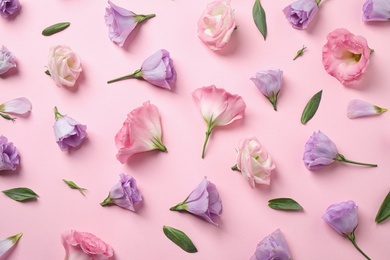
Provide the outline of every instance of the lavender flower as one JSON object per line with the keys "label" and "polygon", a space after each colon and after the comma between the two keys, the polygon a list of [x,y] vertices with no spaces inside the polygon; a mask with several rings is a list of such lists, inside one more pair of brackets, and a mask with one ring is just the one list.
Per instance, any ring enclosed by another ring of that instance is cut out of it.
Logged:
{"label": "lavender flower", "polygon": [[155,14],[143,15],[138,15],[130,11],[118,6],[114,4],[110,1],[108,1],[109,7],[106,8],[105,19],[106,24],[109,29],[109,38],[120,46],[122,47],[127,38],[130,34],[135,28],[138,24],[150,18],[155,17]]}
{"label": "lavender flower", "polygon": [[212,220],[212,216],[220,216],[222,209],[222,203],[215,185],[209,181],[205,177],[193,192],[182,202],[173,207],[170,208],[170,210],[175,211],[186,211],[198,216],[215,225],[219,225]]}
{"label": "lavender flower", "polygon": [[284,260],[291,260],[291,254],[289,248],[285,239],[279,228],[275,231],[267,236],[257,245],[256,250],[254,254],[249,260],[269,260],[273,259]]}
{"label": "lavender flower", "polygon": [[19,0],[0,0],[0,14],[1,14],[3,18],[7,18],[15,13],[17,13],[21,8],[21,4],[20,6]]}
{"label": "lavender flower", "polygon": [[269,70],[257,72],[255,76],[251,78],[250,78],[263,95],[271,102],[275,111],[278,110],[276,106],[279,93],[281,88],[283,71],[279,69],[271,69]]}
{"label": "lavender flower", "polygon": [[366,0],[363,6],[363,14],[362,18],[363,22],[372,21],[390,21],[390,1],[388,0]]}
{"label": "lavender flower", "polygon": [[15,56],[4,46],[2,46],[0,50],[0,75],[4,74],[5,73],[11,68],[16,67],[15,58]]}
{"label": "lavender flower", "polygon": [[319,3],[322,0],[299,0],[284,8],[283,11],[287,19],[291,24],[293,28],[298,29],[306,29],[316,15],[318,11],[318,7]]}
{"label": "lavender flower", "polygon": [[378,115],[387,111],[386,107],[385,109],[362,100],[355,99],[350,101],[347,108],[347,117],[351,119],[361,117],[374,115]]}
{"label": "lavender flower", "polygon": [[9,170],[14,171],[19,164],[20,160],[19,154],[12,142],[8,142],[7,138],[1,135],[0,136],[0,171],[4,171]]}
{"label": "lavender flower", "polygon": [[136,180],[132,177],[128,175],[122,173],[118,176],[120,176],[120,181],[113,186],[110,191],[108,197],[100,204],[103,206],[110,204],[114,204],[131,211],[136,211],[134,206],[142,201],[142,195],[138,189],[137,186]]}
{"label": "lavender flower", "polygon": [[54,111],[56,121],[53,128],[57,143],[62,151],[67,151],[71,148],[78,148],[87,138],[86,126],[81,124],[69,116],[63,115],[59,113],[55,106]]}

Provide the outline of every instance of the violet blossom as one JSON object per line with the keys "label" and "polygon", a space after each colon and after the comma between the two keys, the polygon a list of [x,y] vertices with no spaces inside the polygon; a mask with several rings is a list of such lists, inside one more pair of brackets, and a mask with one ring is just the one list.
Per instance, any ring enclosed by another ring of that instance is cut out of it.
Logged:
{"label": "violet blossom", "polygon": [[257,72],[255,76],[250,78],[259,90],[270,102],[272,104],[275,111],[277,110],[277,102],[279,93],[281,89],[282,83],[282,79],[283,71],[279,69],[271,69],[269,70],[261,71]]}
{"label": "violet blossom", "polygon": [[249,260],[270,260],[274,259],[281,260],[288,260],[292,259],[290,251],[287,243],[279,228],[272,233],[264,238],[257,246],[254,255]]}
{"label": "violet blossom", "polygon": [[12,68],[16,68],[16,66],[15,57],[13,53],[8,50],[5,46],[2,46],[0,50],[0,75],[4,74],[5,73],[10,69]]}
{"label": "violet blossom", "polygon": [[287,20],[289,21],[293,28],[298,29],[306,29],[317,14],[318,10],[318,6],[321,1],[322,0],[297,0],[299,1],[294,2],[283,9],[283,13],[285,14]]}
{"label": "violet blossom", "polygon": [[21,7],[19,0],[0,0],[0,14],[1,14],[3,18],[8,18],[14,14],[20,11]]}
{"label": "violet blossom", "polygon": [[351,119],[356,118],[375,115],[379,115],[389,110],[388,109],[377,106],[370,103],[362,100],[354,99],[349,102],[347,109],[347,117]]}
{"label": "violet blossom", "polygon": [[390,21],[390,1],[388,0],[366,0],[363,6],[363,13],[362,18],[363,22],[374,21]]}
{"label": "violet blossom", "polygon": [[14,171],[19,164],[20,162],[20,157],[18,152],[16,148],[12,142],[8,142],[8,139],[4,136],[0,135],[0,171],[5,171],[9,170]]}

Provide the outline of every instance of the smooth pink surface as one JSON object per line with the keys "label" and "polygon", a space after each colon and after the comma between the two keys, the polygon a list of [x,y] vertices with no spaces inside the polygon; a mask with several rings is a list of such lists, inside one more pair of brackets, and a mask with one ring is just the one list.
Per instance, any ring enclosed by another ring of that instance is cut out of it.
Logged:
{"label": "smooth pink surface", "polygon": [[[113,247],[117,260],[140,259],[250,259],[258,242],[278,228],[283,232],[294,260],[364,259],[351,243],[329,227],[321,218],[330,204],[354,199],[359,208],[359,225],[356,232],[356,242],[373,260],[389,259],[390,251],[388,244],[390,220],[378,225],[374,221],[379,206],[390,189],[389,161],[390,139],[390,114],[353,120],[347,119],[346,108],[351,99],[369,100],[386,108],[390,107],[389,23],[361,23],[363,0],[323,1],[317,17],[307,31],[294,30],[285,18],[282,9],[293,1],[261,1],[267,14],[268,36],[265,42],[251,17],[253,1],[232,1],[238,27],[225,49],[216,54],[200,41],[197,35],[197,21],[209,1],[158,0],[136,1],[116,0],[116,4],[138,13],[156,13],[156,17],[147,21],[135,30],[122,49],[110,41],[104,19],[106,1],[66,0],[25,1],[18,16],[11,21],[0,19],[1,42],[17,57],[18,70],[0,78],[0,102],[23,96],[28,97],[34,106],[31,114],[14,122],[0,120],[0,132],[16,145],[21,155],[21,165],[16,172],[0,173],[0,190],[23,186],[31,188],[41,196],[37,201],[18,203],[0,193],[0,237],[7,237],[20,232],[24,234],[8,259],[64,259],[65,251],[61,244],[61,233],[70,229],[92,233]],[[363,81],[355,88],[347,88],[325,71],[321,61],[321,53],[328,33],[341,26],[355,34],[364,36],[375,51]],[[133,156],[125,166],[117,161],[114,137],[129,112],[148,100],[159,108],[162,122],[163,139],[169,153],[154,151]],[[225,127],[215,128],[208,143],[204,160],[200,159],[206,125],[190,95],[196,88],[213,85],[242,96],[247,106],[244,119]],[[250,135],[256,136],[272,156],[276,167],[270,185],[251,189],[239,173],[229,170],[236,162],[236,150],[240,139]],[[135,71],[149,55],[161,48],[169,49],[178,74],[177,84],[173,91],[167,91],[135,79],[106,85],[107,80]],[[178,204],[205,176],[217,186],[224,206],[218,227],[189,214],[169,211],[169,207]],[[378,164],[377,169],[336,163],[313,173],[306,169],[302,160],[305,143],[313,132],[320,129],[335,142],[340,152],[350,159]],[[50,46],[66,44],[81,57],[83,68],[76,90],[57,87],[52,79],[44,73]],[[79,150],[63,153],[56,143],[52,127],[54,123],[54,105],[88,126],[89,139]],[[115,206],[100,207],[121,172],[133,175],[145,200],[136,213]],[[277,113],[249,79],[256,71],[279,67],[284,72]],[[163,224],[185,231],[200,251],[195,254],[186,253],[166,238],[162,230]],[[292,197],[304,207],[304,212],[281,212],[268,208],[267,201],[279,197]],[[300,123],[301,113],[308,100],[322,88],[323,93],[319,111],[306,126]],[[61,21],[71,21],[71,27],[48,38],[40,33],[45,27]],[[81,187],[87,188],[86,197],[68,187],[61,179],[72,180]],[[301,45],[308,46],[302,57],[292,60]]]}

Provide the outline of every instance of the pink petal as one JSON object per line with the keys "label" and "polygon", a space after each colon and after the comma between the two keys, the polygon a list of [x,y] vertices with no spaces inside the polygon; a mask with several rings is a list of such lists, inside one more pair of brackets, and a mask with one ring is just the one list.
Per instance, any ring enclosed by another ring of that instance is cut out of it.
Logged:
{"label": "pink petal", "polygon": [[0,111],[3,112],[14,114],[22,115],[27,113],[31,111],[32,107],[32,105],[30,101],[27,98],[23,97],[22,98],[18,98],[8,101],[1,105],[0,106]]}
{"label": "pink petal", "polygon": [[383,108],[381,108],[365,101],[356,99],[355,100],[351,100],[347,108],[347,117],[351,119],[361,117],[375,115],[377,115],[387,111],[387,109]]}

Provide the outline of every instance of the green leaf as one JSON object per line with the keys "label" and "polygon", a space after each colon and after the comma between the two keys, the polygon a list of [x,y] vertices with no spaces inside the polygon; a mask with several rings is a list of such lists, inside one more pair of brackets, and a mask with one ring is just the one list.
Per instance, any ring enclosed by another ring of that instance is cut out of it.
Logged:
{"label": "green leaf", "polygon": [[380,223],[384,221],[388,218],[390,217],[390,192],[389,192],[382,203],[379,209],[375,219],[375,222]]}
{"label": "green leaf", "polygon": [[47,36],[49,36],[59,32],[65,29],[70,26],[70,23],[68,22],[62,22],[50,26],[46,28],[42,31],[42,35]]}
{"label": "green leaf", "polygon": [[311,119],[315,114],[319,106],[321,100],[322,94],[322,90],[321,90],[312,97],[307,104],[304,109],[301,118],[301,123],[304,124],[311,120]]}
{"label": "green leaf", "polygon": [[258,29],[263,36],[265,41],[266,39],[267,33],[266,16],[265,12],[260,2],[260,0],[255,0],[255,3],[252,10],[253,16],[254,21]]}
{"label": "green leaf", "polygon": [[293,211],[298,211],[303,210],[302,206],[297,202],[294,200],[290,198],[277,198],[268,201],[268,206],[274,209],[280,210]]}
{"label": "green leaf", "polygon": [[180,230],[167,226],[163,225],[163,231],[166,236],[174,243],[180,247],[185,251],[189,253],[194,253],[198,251],[188,236]]}
{"label": "green leaf", "polygon": [[39,197],[35,192],[28,188],[22,187],[18,188],[15,188],[7,190],[3,190],[2,192],[9,197],[17,201],[22,201],[32,199]]}
{"label": "green leaf", "polygon": [[72,181],[67,180],[63,179],[63,180],[70,188],[79,190],[80,193],[85,196],[84,191],[87,190],[87,189],[79,187],[79,186]]}

